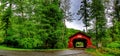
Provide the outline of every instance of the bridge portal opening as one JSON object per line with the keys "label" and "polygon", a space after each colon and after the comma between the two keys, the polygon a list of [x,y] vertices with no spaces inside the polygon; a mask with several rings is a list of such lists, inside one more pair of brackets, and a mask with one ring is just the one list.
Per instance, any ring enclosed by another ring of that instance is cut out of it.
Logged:
{"label": "bridge portal opening", "polygon": [[86,39],[78,38],[79,39],[75,39],[74,38],[73,43],[74,48],[86,48],[87,46],[87,40]]}

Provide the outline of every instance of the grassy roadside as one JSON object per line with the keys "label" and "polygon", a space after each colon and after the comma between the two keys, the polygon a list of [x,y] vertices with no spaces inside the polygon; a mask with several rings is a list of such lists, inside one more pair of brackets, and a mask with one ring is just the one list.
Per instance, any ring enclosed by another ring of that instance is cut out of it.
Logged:
{"label": "grassy roadside", "polygon": [[65,50],[69,50],[67,49],[25,49],[15,48],[3,46],[0,46],[0,50],[7,50],[20,51],[56,51]]}
{"label": "grassy roadside", "polygon": [[85,50],[85,51],[93,56],[116,56],[112,54],[110,54],[107,52],[101,49],[95,49],[89,48]]}
{"label": "grassy roadside", "polygon": [[[26,49],[19,49],[19,48],[11,48],[12,47],[0,46],[0,50],[26,50]],[[29,50],[27,49],[27,50]]]}

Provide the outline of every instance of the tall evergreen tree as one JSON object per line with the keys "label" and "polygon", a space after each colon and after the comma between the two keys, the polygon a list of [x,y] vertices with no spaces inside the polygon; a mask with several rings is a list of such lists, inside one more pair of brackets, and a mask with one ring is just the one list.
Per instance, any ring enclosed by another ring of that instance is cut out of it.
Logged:
{"label": "tall evergreen tree", "polygon": [[120,15],[120,10],[119,12],[120,8],[120,1],[118,0],[114,0],[113,3],[114,3],[114,7],[113,18],[112,20],[113,26],[111,27],[112,31],[111,38],[112,36],[112,41],[120,40],[116,37],[119,37],[119,29],[120,25],[119,27]]}
{"label": "tall evergreen tree", "polygon": [[[95,26],[96,36],[97,45],[99,48],[98,44],[99,43],[100,43],[102,39],[104,35],[105,28],[106,24],[106,20],[105,15],[104,8],[102,0],[92,0],[91,9],[91,18],[95,20],[95,24],[94,22]],[[99,46],[100,45],[102,44],[99,44]]]}
{"label": "tall evergreen tree", "polygon": [[120,20],[120,1],[119,0],[115,0],[114,3],[115,16],[115,19],[116,17],[119,22]]}
{"label": "tall evergreen tree", "polygon": [[82,0],[81,4],[82,4],[80,7],[80,9],[77,14],[81,16],[79,20],[82,19],[83,19],[83,23],[85,24],[86,30],[87,32],[87,27],[88,29],[90,19],[89,18],[89,9],[90,11],[89,7],[90,8],[89,4],[90,6],[89,0]]}

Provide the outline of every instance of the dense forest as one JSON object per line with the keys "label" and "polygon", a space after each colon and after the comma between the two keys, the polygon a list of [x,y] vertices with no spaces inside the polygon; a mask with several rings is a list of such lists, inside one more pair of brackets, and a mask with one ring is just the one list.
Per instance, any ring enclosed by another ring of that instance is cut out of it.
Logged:
{"label": "dense forest", "polygon": [[[58,0],[26,0],[1,0],[0,3],[0,35],[0,41],[1,45],[9,46],[9,47],[26,48],[35,48],[40,49],[45,48],[66,48],[67,46],[68,38],[66,38],[70,36],[70,34],[69,33],[71,32],[71,34],[74,30],[69,29],[67,30],[64,23],[63,22],[63,13],[61,9],[59,8],[60,6],[60,1]],[[67,31],[71,31],[69,32]],[[67,33],[68,35],[66,35]]]}
{"label": "dense forest", "polygon": [[[80,6],[80,11],[79,9],[78,14],[83,15],[79,18],[82,20],[83,20],[83,22],[85,25],[87,32],[88,35],[92,37],[93,43],[99,50],[98,50],[95,52],[99,52],[103,53],[99,55],[99,53],[97,53],[97,55],[95,56],[119,56],[120,54],[120,0],[92,0],[90,1],[86,0],[82,0],[82,6]],[[90,26],[92,25],[92,28],[90,29],[87,28]],[[102,54],[106,54],[107,52],[107,55],[102,55]],[[81,19],[82,18],[84,19]],[[91,22],[93,23],[90,23]],[[108,24],[109,23],[111,24]]]}
{"label": "dense forest", "polygon": [[[79,31],[77,30],[75,30],[66,28],[65,21],[66,20],[72,22],[72,19],[70,18],[71,14],[68,12],[69,8],[69,3],[67,4],[66,2],[70,1],[68,0],[64,0],[64,2],[61,6],[61,0],[0,0],[0,45],[4,45],[5,46],[18,48],[33,49],[39,49],[58,48],[66,48],[68,47],[68,43],[69,37]],[[82,20],[86,28],[86,34],[91,37],[94,46],[95,44],[96,48],[101,48],[102,50],[102,52],[107,52],[111,54],[118,55],[120,55],[119,51],[120,51],[120,10],[120,1],[118,0],[90,0],[92,1],[85,0],[81,0],[81,5],[79,10],[77,14],[82,16],[77,20]],[[107,25],[108,22],[108,18],[111,18],[109,19],[112,24],[111,25]],[[110,2],[114,3],[112,4],[114,5],[109,7]],[[110,11],[111,8],[112,10],[112,12],[108,12]],[[89,29],[90,26],[92,26],[93,27]]]}

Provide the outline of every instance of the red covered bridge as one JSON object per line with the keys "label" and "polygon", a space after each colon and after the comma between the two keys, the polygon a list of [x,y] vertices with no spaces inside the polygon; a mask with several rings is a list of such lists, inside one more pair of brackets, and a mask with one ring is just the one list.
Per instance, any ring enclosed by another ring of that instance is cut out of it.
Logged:
{"label": "red covered bridge", "polygon": [[75,34],[70,37],[69,38],[68,48],[75,48],[79,47],[82,48],[80,47],[85,48],[92,47],[91,37],[88,36],[83,33],[79,32]]}

